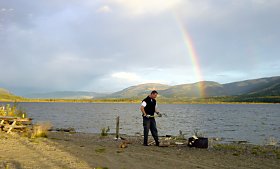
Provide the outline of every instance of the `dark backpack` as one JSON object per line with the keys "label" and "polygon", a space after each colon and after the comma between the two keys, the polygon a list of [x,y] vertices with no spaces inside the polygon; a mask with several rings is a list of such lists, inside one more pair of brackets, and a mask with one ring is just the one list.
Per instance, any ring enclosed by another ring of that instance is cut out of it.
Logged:
{"label": "dark backpack", "polygon": [[188,140],[188,145],[189,147],[204,148],[208,148],[208,138],[200,137],[190,137]]}

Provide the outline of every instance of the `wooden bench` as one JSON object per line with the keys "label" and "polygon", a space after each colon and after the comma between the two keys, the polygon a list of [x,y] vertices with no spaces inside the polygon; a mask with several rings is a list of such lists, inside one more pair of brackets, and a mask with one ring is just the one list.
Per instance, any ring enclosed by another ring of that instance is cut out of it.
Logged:
{"label": "wooden bench", "polygon": [[[2,130],[7,130],[7,133],[9,133],[13,130],[11,129],[23,129],[27,127],[27,125],[31,123],[32,119],[30,118],[23,118],[7,116],[0,116],[0,121],[1,119],[0,126]],[[25,123],[27,122],[27,124],[23,124]],[[22,123],[19,122],[24,122]],[[10,124],[11,123],[13,124]]]}

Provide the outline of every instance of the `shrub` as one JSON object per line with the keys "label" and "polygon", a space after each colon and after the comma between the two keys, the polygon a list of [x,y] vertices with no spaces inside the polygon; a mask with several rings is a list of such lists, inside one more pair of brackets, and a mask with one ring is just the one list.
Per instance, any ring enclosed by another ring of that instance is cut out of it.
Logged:
{"label": "shrub", "polygon": [[15,102],[12,107],[10,104],[8,104],[0,106],[0,116],[9,116],[18,117],[25,118],[27,117],[27,113],[26,112],[23,108],[19,107],[17,103]]}
{"label": "shrub", "polygon": [[101,131],[101,136],[107,136],[109,131],[110,131],[109,125],[107,128],[102,128]]}
{"label": "shrub", "polygon": [[31,138],[46,137],[47,137],[47,134],[52,125],[50,124],[52,123],[46,122],[42,123],[38,123],[33,126],[33,130],[31,136]]}

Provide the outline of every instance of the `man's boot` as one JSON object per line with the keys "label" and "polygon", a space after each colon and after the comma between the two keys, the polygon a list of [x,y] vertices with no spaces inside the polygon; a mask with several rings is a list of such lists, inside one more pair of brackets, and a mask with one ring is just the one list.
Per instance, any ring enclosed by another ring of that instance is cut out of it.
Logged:
{"label": "man's boot", "polygon": [[159,141],[156,141],[156,146],[159,146]]}

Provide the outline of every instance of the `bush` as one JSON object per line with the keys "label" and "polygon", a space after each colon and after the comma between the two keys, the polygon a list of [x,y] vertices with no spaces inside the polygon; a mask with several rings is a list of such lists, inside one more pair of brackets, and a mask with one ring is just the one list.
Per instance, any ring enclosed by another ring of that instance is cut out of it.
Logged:
{"label": "bush", "polygon": [[33,130],[31,136],[31,138],[46,137],[47,137],[47,134],[52,125],[50,124],[52,123],[46,122],[42,123],[38,123],[33,126]]}
{"label": "bush", "polygon": [[11,116],[16,117],[27,118],[27,114],[25,110],[24,111],[21,107],[20,108],[16,102],[15,102],[12,107],[10,104],[5,104],[7,105],[0,106],[0,116]]}
{"label": "bush", "polygon": [[109,131],[110,131],[109,125],[107,128],[102,128],[101,131],[101,136],[107,136]]}

